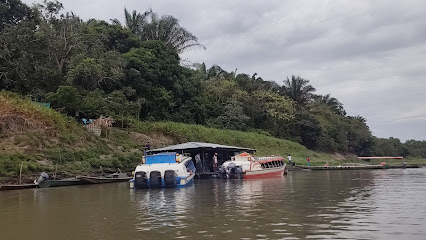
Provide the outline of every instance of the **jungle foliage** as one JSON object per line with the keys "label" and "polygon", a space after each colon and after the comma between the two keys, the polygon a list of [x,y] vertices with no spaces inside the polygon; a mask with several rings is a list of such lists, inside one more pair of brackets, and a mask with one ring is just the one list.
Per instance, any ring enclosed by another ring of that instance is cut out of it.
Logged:
{"label": "jungle foliage", "polygon": [[74,118],[96,118],[101,115],[115,117],[123,128],[128,119],[138,119],[144,121],[173,121],[226,129],[259,132],[272,136],[300,143],[314,151],[352,153],[359,155],[377,155],[426,156],[426,143],[412,140],[403,144],[397,139],[378,139],[372,135],[363,116],[347,116],[342,103],[330,95],[315,95],[315,89],[308,80],[296,75],[285,78],[282,86],[274,81],[266,81],[254,74],[229,72],[216,65],[209,68],[203,63],[187,67],[181,65],[179,54],[184,51],[203,46],[194,35],[180,25],[177,19],[170,15],[159,16],[151,10],[143,13],[124,11],[126,22],[122,25],[116,18],[110,22],[93,19],[84,21],[71,12],[63,13],[63,5],[57,1],[28,6],[18,0],[0,0],[0,90],[7,90],[27,96],[38,102],[51,102],[53,108]]}

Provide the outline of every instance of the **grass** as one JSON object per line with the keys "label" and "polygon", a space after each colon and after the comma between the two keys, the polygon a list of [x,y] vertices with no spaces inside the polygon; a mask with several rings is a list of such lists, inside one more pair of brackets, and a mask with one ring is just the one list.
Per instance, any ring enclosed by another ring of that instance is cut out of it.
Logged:
{"label": "grass", "polygon": [[71,175],[87,174],[98,170],[100,166],[113,169],[120,168],[124,170],[133,170],[135,165],[139,162],[141,155],[138,146],[143,144],[132,141],[127,132],[115,129],[111,130],[112,136],[108,139],[97,137],[90,133],[81,125],[74,120],[51,109],[35,104],[31,100],[9,92],[1,91],[0,96],[0,177],[15,177],[19,175],[20,165],[23,164],[23,174],[38,173],[42,171],[52,173],[55,168],[66,175]]}
{"label": "grass", "polygon": [[4,132],[7,130],[11,130],[12,124],[16,124],[19,130],[33,128],[31,129],[43,128],[47,130],[71,132],[81,133],[82,129],[72,119],[52,110],[34,103],[30,100],[12,92],[0,91],[0,122],[3,122],[0,126],[0,132]]}

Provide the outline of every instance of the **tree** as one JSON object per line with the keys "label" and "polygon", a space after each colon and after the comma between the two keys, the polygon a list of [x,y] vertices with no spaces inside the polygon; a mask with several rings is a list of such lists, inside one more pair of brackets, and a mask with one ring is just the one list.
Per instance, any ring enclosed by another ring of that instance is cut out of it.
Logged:
{"label": "tree", "polygon": [[0,32],[2,32],[5,27],[10,26],[15,26],[19,24],[22,20],[27,19],[31,16],[31,11],[29,7],[21,2],[20,0],[0,0]]}
{"label": "tree", "polygon": [[83,37],[83,31],[85,26],[79,17],[78,17],[72,13],[60,14],[60,12],[63,8],[63,5],[59,1],[50,2],[44,1],[43,4],[38,4],[37,7],[38,14],[40,18],[40,23],[38,33],[39,36],[48,46],[47,50],[49,54],[49,58],[54,61],[59,71],[64,72],[65,65],[70,59],[73,54],[79,51],[81,46],[84,44]]}
{"label": "tree", "polygon": [[361,122],[362,123],[366,123],[367,121],[365,118],[359,115],[353,117],[349,117],[352,118]]}
{"label": "tree", "polygon": [[[125,21],[126,27],[130,29],[132,33],[139,35],[141,35],[143,30],[143,26],[148,23],[147,22],[147,18],[151,13],[152,15],[152,10],[144,12],[143,14],[139,13],[138,14],[136,10],[134,10],[131,15],[127,10],[125,7],[124,11],[125,15]],[[116,19],[112,22],[119,23]]]}
{"label": "tree", "polygon": [[309,80],[304,79],[298,76],[298,77],[294,76],[294,74],[291,78],[291,80],[287,77],[281,90],[281,94],[287,96],[301,106],[305,106],[313,97],[313,92],[317,91],[314,87],[309,84]]}
{"label": "tree", "polygon": [[226,129],[242,130],[246,130],[248,125],[247,125],[250,118],[243,112],[242,102],[233,101],[229,103],[224,107],[224,113],[219,116],[218,119],[223,127],[228,128]]}
{"label": "tree", "polygon": [[246,95],[245,94],[245,99],[242,99],[244,106],[245,111],[252,121],[252,127],[261,129],[270,130],[274,133],[277,129],[283,122],[294,118],[295,109],[292,101],[287,98],[274,93],[269,92],[264,90],[258,90]]}
{"label": "tree", "polygon": [[53,107],[56,108],[64,108],[66,113],[71,116],[76,116],[77,112],[81,110],[83,103],[83,98],[80,91],[77,89],[71,86],[60,86],[57,91],[53,93],[49,93],[47,96],[47,100],[51,102]]}
{"label": "tree", "polygon": [[149,13],[150,18],[148,22],[142,25],[142,32],[138,34],[142,40],[158,40],[163,42],[167,46],[175,50],[179,54],[185,51],[195,47],[200,47],[204,49],[206,48],[198,42],[198,38],[191,33],[187,30],[179,25],[179,20],[169,15],[164,15],[160,17],[155,13]]}
{"label": "tree", "polygon": [[346,115],[346,112],[343,107],[343,104],[339,102],[336,98],[330,96],[330,94],[325,94],[327,95],[319,95],[313,96],[314,102],[318,104],[322,104],[327,106],[332,111],[336,114],[341,115]]}
{"label": "tree", "polygon": [[113,51],[109,51],[104,53],[100,53],[97,58],[89,58],[84,55],[78,55],[73,58],[66,76],[68,83],[80,88],[87,90],[92,90],[99,88],[105,91],[110,92],[117,88],[120,88],[120,84],[124,77],[124,73],[123,71],[125,64],[123,57],[118,53]]}
{"label": "tree", "polygon": [[56,91],[57,87],[62,84],[62,77],[60,72],[58,72],[54,62],[50,58],[47,48],[47,43],[40,36],[38,30],[38,21],[35,17],[34,19],[25,19],[19,22],[17,26],[5,28],[0,35],[0,88],[26,94],[44,95],[48,91]]}

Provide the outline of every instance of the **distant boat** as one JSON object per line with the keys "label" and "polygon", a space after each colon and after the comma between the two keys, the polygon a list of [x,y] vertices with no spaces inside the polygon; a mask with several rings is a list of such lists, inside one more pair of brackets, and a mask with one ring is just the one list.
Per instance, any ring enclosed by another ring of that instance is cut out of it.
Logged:
{"label": "distant boat", "polygon": [[121,182],[128,181],[133,178],[127,175],[127,173],[113,173],[115,174],[111,174],[104,177],[96,177],[86,176],[82,176],[76,177],[79,179],[84,183],[89,184],[111,183],[116,182]]}
{"label": "distant boat", "polygon": [[181,155],[174,152],[170,153],[162,153],[146,156],[146,162],[136,167],[135,172],[135,176],[130,183],[131,188],[135,188],[139,189],[146,188],[179,187],[187,186],[192,183],[194,178],[196,169],[190,156]]}
{"label": "distant boat", "polygon": [[256,178],[276,176],[280,176],[284,174],[286,167],[283,157],[279,156],[263,157],[254,157],[248,153],[242,153],[233,157],[232,157],[230,161],[225,161],[219,169],[219,176],[222,178]]}

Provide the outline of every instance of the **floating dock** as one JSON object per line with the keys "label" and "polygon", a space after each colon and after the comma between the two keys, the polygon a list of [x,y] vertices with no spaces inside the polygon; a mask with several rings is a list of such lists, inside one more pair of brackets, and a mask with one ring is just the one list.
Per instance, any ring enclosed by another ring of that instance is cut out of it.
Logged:
{"label": "floating dock", "polygon": [[419,168],[419,166],[417,165],[384,165],[378,164],[380,165],[349,165],[329,166],[294,166],[301,169],[318,170],[354,170],[373,169],[388,169],[393,168],[391,169],[400,168]]}

